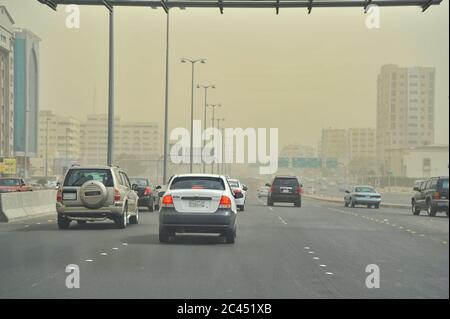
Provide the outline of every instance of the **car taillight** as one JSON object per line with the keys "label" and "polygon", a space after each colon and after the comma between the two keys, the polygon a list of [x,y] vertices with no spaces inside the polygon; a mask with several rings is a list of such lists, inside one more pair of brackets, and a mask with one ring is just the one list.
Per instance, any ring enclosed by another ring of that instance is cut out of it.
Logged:
{"label": "car taillight", "polygon": [[121,197],[120,192],[118,189],[115,189],[114,192],[114,201],[121,201]]}
{"label": "car taillight", "polygon": [[275,192],[275,187],[273,186],[271,186],[269,192],[270,190],[270,194],[271,193]]}
{"label": "car taillight", "polygon": [[296,192],[297,194],[301,194],[302,192],[302,188],[299,186],[296,187]]}
{"label": "car taillight", "polygon": [[435,192],[434,195],[434,199],[440,199],[441,197],[440,192]]}
{"label": "car taillight", "polygon": [[162,200],[162,206],[165,207],[173,207],[174,203],[173,205],[173,197],[170,195],[165,195]]}
{"label": "car taillight", "polygon": [[152,191],[150,187],[146,187],[144,193],[144,195],[151,195],[152,193]]}
{"label": "car taillight", "polygon": [[231,200],[230,198],[226,196],[222,196],[220,200],[219,207],[220,208],[231,208]]}
{"label": "car taillight", "polygon": [[58,190],[57,193],[57,194],[56,198],[57,202],[62,202],[62,190]]}

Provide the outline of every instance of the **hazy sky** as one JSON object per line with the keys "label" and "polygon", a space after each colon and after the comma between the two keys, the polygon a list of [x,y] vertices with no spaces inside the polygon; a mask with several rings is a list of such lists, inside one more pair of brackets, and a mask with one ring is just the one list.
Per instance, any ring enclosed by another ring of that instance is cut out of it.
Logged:
{"label": "hazy sky", "polygon": [[[225,9],[225,14],[221,16],[218,9],[171,9],[170,127],[189,127],[191,75],[190,64],[180,64],[180,57],[206,58],[208,63],[197,66],[196,83],[212,83],[217,85],[217,90],[210,90],[208,102],[224,104],[216,115],[226,118],[226,127],[279,127],[280,146],[290,143],[299,143],[317,146],[322,127],[375,127],[376,101],[376,78],[382,65],[390,63],[406,66],[428,66],[436,68],[436,143],[448,143],[449,137],[449,72],[449,15],[448,0],[440,6],[432,7],[424,13],[417,7],[395,8],[381,8],[381,29],[368,29],[365,25],[366,16],[360,8],[314,9],[310,16],[305,9],[281,9],[279,15],[268,9]],[[81,29],[68,29],[65,25],[65,6],[59,6],[57,13],[34,0],[0,0],[7,8],[19,27],[29,28],[42,39],[40,56],[41,108],[83,119],[87,113],[103,113],[107,112],[108,11],[103,7],[81,7]],[[125,120],[163,122],[165,67],[165,14],[162,9],[138,8],[117,8],[115,12],[116,22],[116,111]],[[203,90],[195,89],[195,118],[203,119]]]}

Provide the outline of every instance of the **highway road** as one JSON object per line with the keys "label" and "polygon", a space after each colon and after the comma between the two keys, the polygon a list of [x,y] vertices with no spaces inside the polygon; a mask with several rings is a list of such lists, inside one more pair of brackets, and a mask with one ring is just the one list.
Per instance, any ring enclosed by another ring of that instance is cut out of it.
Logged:
{"label": "highway road", "polygon": [[[216,237],[182,235],[166,244],[158,243],[158,213],[142,212],[139,225],[130,225],[126,230],[119,230],[110,222],[89,224],[82,226],[74,224],[69,231],[57,230],[54,216],[0,225],[0,298],[449,298],[449,219],[445,217],[414,216],[404,209],[389,209],[345,208],[341,205],[305,199],[302,208],[280,205],[269,207],[254,197],[250,197],[245,211],[239,213],[237,240],[235,244],[226,244]],[[65,267],[70,264],[77,264],[80,270],[80,288],[67,289]],[[366,288],[366,267],[375,263],[380,269],[380,288]]]}

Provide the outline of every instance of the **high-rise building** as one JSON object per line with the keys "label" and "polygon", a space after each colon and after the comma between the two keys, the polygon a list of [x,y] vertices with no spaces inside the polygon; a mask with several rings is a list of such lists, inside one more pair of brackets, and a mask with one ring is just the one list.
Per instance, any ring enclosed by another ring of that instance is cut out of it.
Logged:
{"label": "high-rise building", "polygon": [[348,139],[347,130],[343,129],[327,128],[322,130],[322,134],[319,148],[320,150],[320,156],[325,159],[328,158],[332,158],[336,159],[340,162],[345,164],[349,162],[348,145]]}
{"label": "high-rise building", "polygon": [[14,21],[5,6],[0,6],[0,157],[12,157],[14,149],[14,31],[13,29]]}
{"label": "high-rise building", "polygon": [[50,111],[39,111],[39,118],[38,157],[31,159],[32,175],[36,176],[55,175],[62,175],[67,167],[71,164],[79,161],[80,155],[80,120],[70,117],[57,115]]}
{"label": "high-rise building", "polygon": [[386,65],[381,68],[377,83],[378,87],[377,100],[377,159],[380,171],[383,175],[390,172],[390,166],[389,154],[391,149],[401,149],[433,144],[434,142],[434,116],[435,94],[435,69],[428,67],[415,67],[403,68],[396,65]]}
{"label": "high-rise building", "polygon": [[376,130],[373,128],[350,128],[347,133],[348,135],[348,156],[350,160],[371,159],[376,158]]}
{"label": "high-rise building", "polygon": [[[160,148],[159,127],[157,123],[133,122],[123,122],[120,118],[116,118],[114,122],[115,128],[114,132],[113,155],[115,163],[119,162],[123,163],[129,161],[138,161],[142,163],[151,163],[151,166],[156,165],[156,161],[160,153]],[[104,114],[87,115],[87,120],[81,124],[80,137],[80,160],[82,164],[91,165],[104,165],[107,161],[107,137],[108,117]]]}
{"label": "high-rise building", "polygon": [[25,29],[20,29],[15,31],[14,64],[14,90],[15,94],[14,109],[14,153],[18,161],[18,172],[20,175],[27,176],[30,159],[38,155],[39,94],[39,48],[40,38],[30,31]]}

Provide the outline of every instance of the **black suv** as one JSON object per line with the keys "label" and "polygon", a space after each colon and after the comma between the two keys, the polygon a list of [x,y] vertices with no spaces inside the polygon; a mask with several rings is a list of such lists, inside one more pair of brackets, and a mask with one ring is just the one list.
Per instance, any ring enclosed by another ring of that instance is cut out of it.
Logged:
{"label": "black suv", "polygon": [[435,216],[437,212],[446,212],[448,217],[449,211],[449,177],[447,176],[445,177],[434,177],[416,184],[413,189],[414,189],[415,193],[411,200],[412,208],[412,213],[415,215],[419,215],[422,210],[426,210],[429,216]]}
{"label": "black suv", "polygon": [[267,205],[272,207],[275,202],[289,203],[293,203],[295,207],[301,207],[301,200],[302,186],[298,181],[297,177],[293,176],[276,176],[271,184],[265,184],[270,188],[267,199]]}

